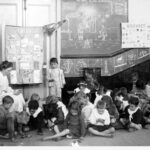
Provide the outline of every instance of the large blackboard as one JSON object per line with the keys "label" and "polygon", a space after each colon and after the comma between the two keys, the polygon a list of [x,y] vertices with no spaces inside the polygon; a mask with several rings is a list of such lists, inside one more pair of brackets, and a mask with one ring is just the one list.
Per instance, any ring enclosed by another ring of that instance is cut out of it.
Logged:
{"label": "large blackboard", "polygon": [[77,56],[94,55],[109,54],[113,52],[115,52],[121,49],[121,23],[123,22],[127,22],[127,0],[63,0],[62,3],[62,19],[66,18],[67,22],[62,26],[61,31],[62,47],[62,56]]}

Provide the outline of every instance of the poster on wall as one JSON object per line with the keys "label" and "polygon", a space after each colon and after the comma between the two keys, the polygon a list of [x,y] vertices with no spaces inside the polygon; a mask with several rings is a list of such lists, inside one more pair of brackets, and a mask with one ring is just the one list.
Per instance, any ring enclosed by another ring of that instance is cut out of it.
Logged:
{"label": "poster on wall", "polygon": [[28,27],[10,26],[6,26],[5,29],[5,59],[14,63],[15,67],[11,73],[10,79],[10,83],[13,84],[27,84],[42,83],[42,74],[43,54],[43,32],[42,27]]}
{"label": "poster on wall", "polygon": [[146,24],[142,24],[126,23],[122,23],[122,29],[121,27],[122,31],[122,48],[146,48],[150,47],[150,25]]}

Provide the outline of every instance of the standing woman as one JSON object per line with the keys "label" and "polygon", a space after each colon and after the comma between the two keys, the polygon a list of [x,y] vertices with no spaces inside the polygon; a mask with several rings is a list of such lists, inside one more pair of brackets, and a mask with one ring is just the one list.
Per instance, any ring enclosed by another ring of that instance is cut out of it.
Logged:
{"label": "standing woman", "polygon": [[14,111],[19,113],[22,112],[25,105],[25,101],[22,94],[20,90],[14,90],[9,86],[8,77],[13,66],[12,62],[4,61],[0,64],[0,104],[2,104],[2,98],[7,95],[11,96],[14,100],[14,102],[9,111],[11,112],[15,112]]}

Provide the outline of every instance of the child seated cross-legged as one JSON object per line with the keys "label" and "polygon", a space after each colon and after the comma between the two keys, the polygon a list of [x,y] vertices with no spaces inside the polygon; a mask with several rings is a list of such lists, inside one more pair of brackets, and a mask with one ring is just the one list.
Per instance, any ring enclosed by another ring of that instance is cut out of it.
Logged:
{"label": "child seated cross-legged", "polygon": [[69,108],[69,112],[64,122],[64,130],[63,130],[60,132],[52,136],[49,136],[42,139],[43,141],[46,140],[50,140],[65,136],[66,134],[67,136],[67,138],[80,138],[84,136],[85,136],[85,126],[83,118],[81,114],[80,103],[78,101],[74,101],[70,104]]}
{"label": "child seated cross-legged", "polygon": [[89,120],[88,131],[93,134],[98,136],[109,137],[113,137],[113,132],[114,134],[115,130],[110,124],[110,116],[107,110],[106,109],[106,103],[102,101],[98,101],[96,107],[97,108],[94,108],[89,118]]}
{"label": "child seated cross-legged", "polygon": [[129,101],[129,107],[128,105],[125,109],[124,116],[123,114],[120,118],[120,121],[124,127],[125,128],[129,131],[132,132],[130,131],[140,130],[144,124],[143,115],[143,114],[139,106],[139,98],[136,96],[132,96],[134,95],[130,96]]}

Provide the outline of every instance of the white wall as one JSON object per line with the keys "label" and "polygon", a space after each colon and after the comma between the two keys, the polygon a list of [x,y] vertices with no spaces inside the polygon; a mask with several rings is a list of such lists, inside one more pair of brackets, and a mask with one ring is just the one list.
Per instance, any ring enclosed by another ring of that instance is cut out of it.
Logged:
{"label": "white wall", "polygon": [[128,7],[129,13],[129,22],[132,23],[146,23],[150,24],[150,0],[128,0],[129,9]]}

